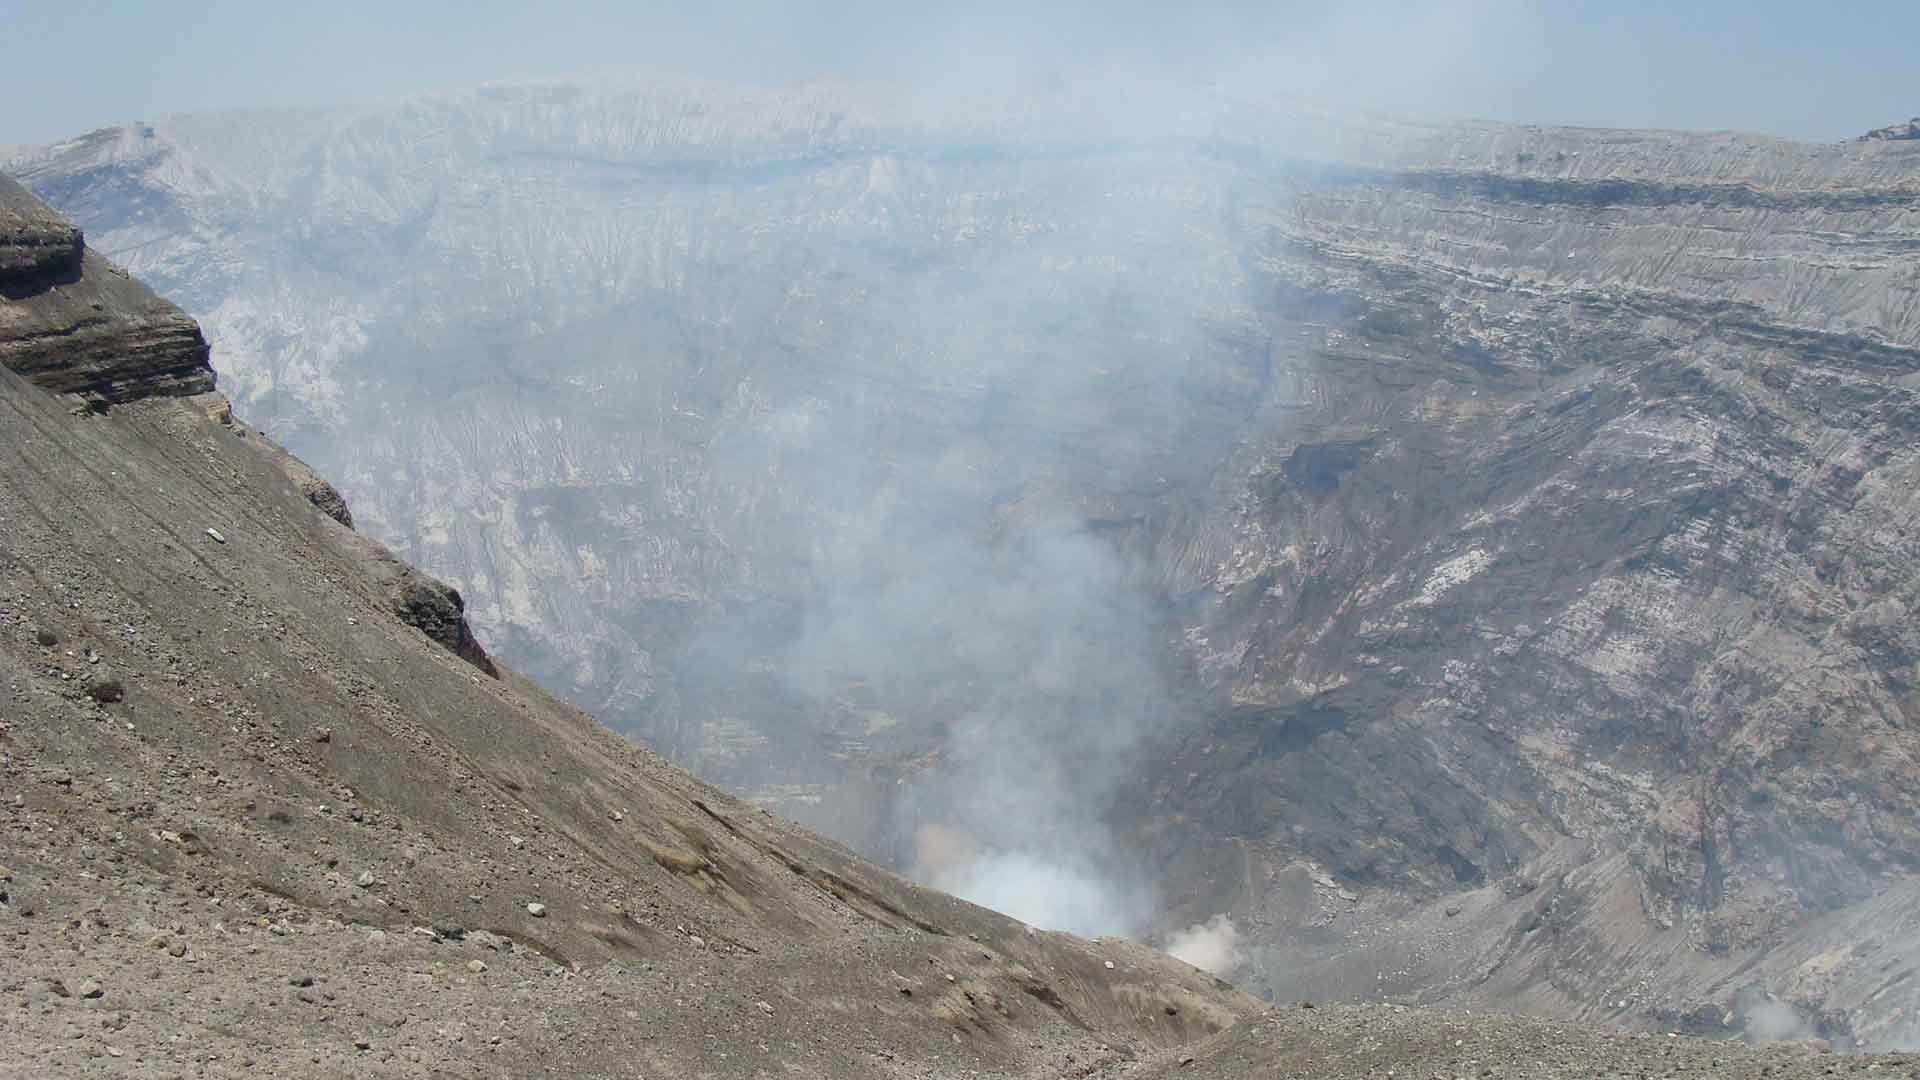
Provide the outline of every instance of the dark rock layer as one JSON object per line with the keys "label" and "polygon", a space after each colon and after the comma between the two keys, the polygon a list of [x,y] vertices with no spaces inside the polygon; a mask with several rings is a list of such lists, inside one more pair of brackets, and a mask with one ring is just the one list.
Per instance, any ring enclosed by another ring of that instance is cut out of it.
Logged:
{"label": "dark rock layer", "polygon": [[38,201],[11,179],[0,175],[0,296],[11,297],[45,289],[58,281],[69,281],[79,275],[83,243],[81,231]]}

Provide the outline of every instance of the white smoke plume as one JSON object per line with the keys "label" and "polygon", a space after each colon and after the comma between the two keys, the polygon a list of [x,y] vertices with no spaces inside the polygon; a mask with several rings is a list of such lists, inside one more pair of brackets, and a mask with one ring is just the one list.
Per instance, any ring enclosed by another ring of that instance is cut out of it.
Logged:
{"label": "white smoke plume", "polygon": [[1226,915],[1222,914],[1169,935],[1164,950],[1176,958],[1219,977],[1227,977],[1240,967],[1245,958],[1239,944],[1239,930]]}
{"label": "white smoke plume", "polygon": [[1756,997],[1744,1007],[1744,1036],[1751,1042],[1767,1042],[1797,1040],[1814,1037],[1817,1033],[1809,1019],[1791,1005],[1769,994],[1763,997]]}
{"label": "white smoke plume", "polygon": [[1091,936],[1124,932],[1136,924],[1136,914],[1125,905],[1124,892],[1097,869],[1022,851],[995,853],[926,878],[933,886],[1040,927]]}
{"label": "white smoke plume", "polygon": [[911,873],[921,881],[1036,926],[1092,936],[1130,931],[1137,916],[1123,901],[1124,892],[1096,868],[1066,857],[1042,858],[1023,850],[985,852],[969,833],[944,825],[927,825],[917,832]]}
{"label": "white smoke plume", "polygon": [[[988,163],[953,173],[903,163],[891,183],[965,208],[1014,179],[1026,186],[979,229],[1013,230],[991,244],[929,246],[905,274],[888,247],[865,239],[838,251],[840,276],[816,287],[840,290],[800,327],[850,323],[828,369],[803,395],[779,396],[714,442],[715,471],[730,488],[772,491],[780,523],[759,550],[763,581],[784,574],[781,605],[709,607],[688,651],[666,662],[696,709],[737,716],[741,671],[778,673],[758,721],[804,748],[812,724],[876,778],[864,788],[837,770],[803,778],[829,789],[815,824],[931,884],[1048,929],[1123,935],[1145,932],[1158,901],[1133,848],[1107,821],[1144,742],[1188,720],[1170,691],[1169,622],[1145,519],[1174,491],[1193,490],[1224,448],[1219,402],[1260,382],[1267,353],[1242,341],[1245,284],[1232,264],[1206,255],[1227,248],[1230,222],[1217,208],[1172,205],[1146,194],[1186,176],[1187,164],[1146,152],[1117,159],[1103,152],[1034,172]],[[1045,228],[1007,227],[1030,217]],[[857,709],[863,730],[841,720]]]}

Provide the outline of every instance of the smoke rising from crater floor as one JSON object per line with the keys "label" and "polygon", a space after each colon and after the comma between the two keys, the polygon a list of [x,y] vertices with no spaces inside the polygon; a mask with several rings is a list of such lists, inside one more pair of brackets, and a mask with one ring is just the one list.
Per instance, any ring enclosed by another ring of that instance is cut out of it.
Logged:
{"label": "smoke rising from crater floor", "polygon": [[1222,978],[1230,977],[1246,960],[1240,945],[1240,934],[1235,924],[1225,914],[1217,916],[1169,935],[1164,943],[1165,951],[1177,958]]}
{"label": "smoke rising from crater floor", "polygon": [[[795,523],[782,552],[797,582],[790,610],[770,624],[763,609],[719,611],[695,629],[697,665],[675,665],[696,696],[742,669],[772,668],[792,727],[858,714],[904,756],[865,804],[836,791],[845,814],[875,818],[868,847],[952,891],[1048,927],[1094,933],[1133,932],[1153,910],[1156,884],[1133,879],[1138,860],[1118,858],[1104,818],[1142,737],[1181,725],[1166,684],[1166,618],[1139,534],[1148,503],[1194,472],[1217,437],[1193,436],[1205,413],[1192,398],[1241,347],[1211,331],[1240,304],[1233,265],[1184,244],[1184,232],[1224,228],[1221,203],[1173,209],[1139,196],[1157,164],[1099,153],[1046,175],[989,169],[978,179],[1006,185],[957,225],[962,238],[986,228],[1002,234],[991,248],[963,238],[909,270],[848,249],[838,290],[875,297],[816,321],[810,361],[844,367],[833,394],[771,400],[766,417],[716,448],[723,477],[761,476]],[[925,166],[887,166],[884,205],[926,198]],[[924,861],[927,833],[964,838],[967,858]]]}
{"label": "smoke rising from crater floor", "polygon": [[[992,122],[903,120],[891,99],[824,82],[774,91],[550,83],[262,122],[207,116],[111,130],[34,153],[26,179],[205,319],[227,392],[343,487],[359,525],[460,586],[479,637],[510,662],[718,782],[906,868],[1049,922],[1162,930],[1232,910],[1258,977],[1315,998],[1456,987],[1461,963],[1494,974],[1465,994],[1547,1010],[1719,1019],[1746,983],[1892,1033],[1920,942],[1913,742],[1916,386],[1912,143],[1797,144],[1721,133],[1627,132],[1405,121],[1195,95],[1189,110],[1100,113],[1098,93]],[[1791,966],[1839,941],[1839,972],[1798,994]]]}

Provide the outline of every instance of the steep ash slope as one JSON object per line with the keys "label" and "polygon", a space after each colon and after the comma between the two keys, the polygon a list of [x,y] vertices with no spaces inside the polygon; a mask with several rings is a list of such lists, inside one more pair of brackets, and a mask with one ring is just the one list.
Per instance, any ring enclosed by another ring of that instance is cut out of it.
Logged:
{"label": "steep ash slope", "polygon": [[[448,593],[324,511],[325,484],[227,409],[189,319],[132,285],[20,189],[0,178],[0,252],[29,251],[0,272],[0,655],[0,1074],[39,1075],[567,1075],[1007,1075],[1120,1060],[1228,1026],[1253,1003],[1210,977],[1138,945],[1049,934],[905,882],[784,821],[694,780],[469,649]],[[94,338],[74,355],[90,369],[86,395],[35,339],[62,321]],[[50,262],[82,271],[42,275]]]}
{"label": "steep ash slope", "polygon": [[605,92],[551,84],[280,120],[202,117],[96,133],[23,158],[22,176],[204,316],[246,410],[341,478],[365,526],[462,586],[483,639],[676,758],[937,880],[953,860],[929,836],[992,852],[1095,850],[1109,876],[1145,882],[1161,927],[1230,911],[1254,944],[1251,970],[1277,992],[1431,995],[1726,1032],[1773,993],[1812,1028],[1877,1044],[1911,1037],[1914,843],[1914,411],[1920,340],[1920,145],[1893,139],[1826,147],[1732,135],[1397,123],[1220,104],[1159,139],[1122,124],[934,126],[888,116],[846,88]]}

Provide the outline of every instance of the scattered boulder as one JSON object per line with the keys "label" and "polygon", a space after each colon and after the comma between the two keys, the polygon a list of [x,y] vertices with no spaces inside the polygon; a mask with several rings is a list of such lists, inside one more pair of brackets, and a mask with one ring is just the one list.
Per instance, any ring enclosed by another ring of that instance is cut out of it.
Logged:
{"label": "scattered boulder", "polygon": [[544,918],[547,913],[547,907],[543,903],[535,902],[531,902],[526,905],[526,910],[529,916],[536,918]]}
{"label": "scattered boulder", "polygon": [[87,697],[101,704],[111,704],[123,701],[126,695],[124,686],[118,679],[110,677],[97,677],[88,681],[85,691]]}

